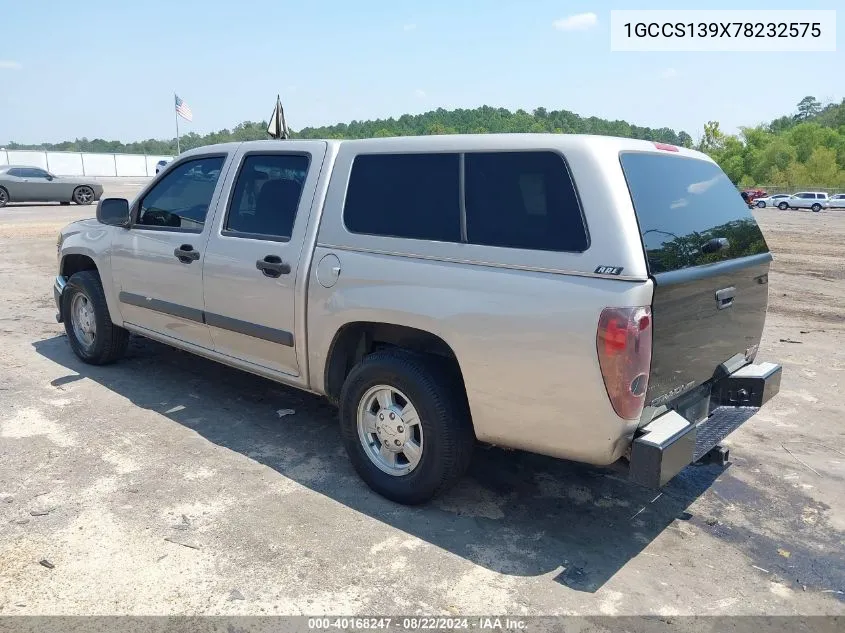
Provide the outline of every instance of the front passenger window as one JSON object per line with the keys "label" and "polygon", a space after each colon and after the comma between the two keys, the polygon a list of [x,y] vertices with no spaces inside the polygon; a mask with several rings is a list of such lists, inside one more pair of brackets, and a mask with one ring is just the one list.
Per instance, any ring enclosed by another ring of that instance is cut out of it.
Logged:
{"label": "front passenger window", "polygon": [[224,161],[224,156],[210,156],[181,163],[171,171],[147,193],[141,202],[137,225],[148,227],[180,228],[187,231],[198,232],[202,231],[208,210]]}

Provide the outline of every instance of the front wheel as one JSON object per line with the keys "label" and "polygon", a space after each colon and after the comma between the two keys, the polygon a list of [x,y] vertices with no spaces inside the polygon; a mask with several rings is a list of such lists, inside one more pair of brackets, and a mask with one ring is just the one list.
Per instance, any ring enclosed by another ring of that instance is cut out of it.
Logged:
{"label": "front wheel", "polygon": [[94,196],[94,192],[92,188],[87,186],[80,186],[75,189],[73,193],[73,198],[74,202],[80,205],[88,205],[92,203]]}
{"label": "front wheel", "polygon": [[340,425],[344,446],[357,473],[374,491],[395,502],[412,505],[426,502],[446,489],[463,475],[469,464],[475,440],[466,399],[457,369],[445,362],[403,350],[388,350],[370,354],[351,371],[344,384],[340,399]]}
{"label": "front wheel", "polygon": [[128,344],[129,332],[113,324],[108,309],[100,277],[96,271],[86,270],[71,275],[62,294],[62,312],[65,329],[71,347],[76,355],[83,361],[89,364],[99,365],[111,363],[124,355]]}
{"label": "front wheel", "polygon": [[788,206],[789,205],[785,202],[782,202],[778,204],[778,208],[781,210],[787,210]]}
{"label": "front wheel", "polygon": [[8,204],[9,200],[9,196],[7,190],[0,186],[0,208],[4,207]]}
{"label": "front wheel", "polygon": [[758,201],[755,205],[759,208],[765,208],[766,206],[766,202],[762,201]]}

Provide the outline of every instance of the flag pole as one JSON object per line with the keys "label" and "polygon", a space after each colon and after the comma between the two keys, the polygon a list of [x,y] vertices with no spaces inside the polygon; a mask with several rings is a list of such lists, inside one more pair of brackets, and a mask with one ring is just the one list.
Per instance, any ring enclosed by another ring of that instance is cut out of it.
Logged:
{"label": "flag pole", "polygon": [[180,153],[180,139],[178,117],[179,119],[178,113],[175,107],[176,95],[174,92],[174,111],[176,127],[177,154],[177,157]]}

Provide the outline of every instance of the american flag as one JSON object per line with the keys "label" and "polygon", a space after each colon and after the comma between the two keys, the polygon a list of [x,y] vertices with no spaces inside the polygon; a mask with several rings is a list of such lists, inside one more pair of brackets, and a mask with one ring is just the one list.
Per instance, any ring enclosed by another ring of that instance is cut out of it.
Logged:
{"label": "american flag", "polygon": [[177,114],[188,121],[192,121],[192,112],[190,108],[178,95],[174,95],[175,97],[175,109]]}

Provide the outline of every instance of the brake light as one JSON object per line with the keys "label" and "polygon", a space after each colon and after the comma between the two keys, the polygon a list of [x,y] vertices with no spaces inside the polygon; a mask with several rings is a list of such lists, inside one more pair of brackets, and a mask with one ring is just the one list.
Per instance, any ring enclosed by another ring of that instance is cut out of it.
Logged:
{"label": "brake light", "polygon": [[676,146],[670,144],[658,142],[654,142],[655,148],[666,151],[678,152],[679,148]]}
{"label": "brake light", "polygon": [[624,419],[633,420],[639,418],[643,410],[649,377],[652,352],[652,323],[650,307],[630,307],[626,308],[607,308],[601,312],[597,333],[597,349],[600,368],[608,395],[615,412]]}

